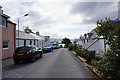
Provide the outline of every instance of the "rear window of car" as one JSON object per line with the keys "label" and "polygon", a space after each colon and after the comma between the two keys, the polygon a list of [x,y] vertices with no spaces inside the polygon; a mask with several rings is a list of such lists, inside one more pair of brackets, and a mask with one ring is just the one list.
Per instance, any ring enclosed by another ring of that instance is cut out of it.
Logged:
{"label": "rear window of car", "polygon": [[14,51],[22,51],[31,50],[33,48],[31,47],[19,47]]}

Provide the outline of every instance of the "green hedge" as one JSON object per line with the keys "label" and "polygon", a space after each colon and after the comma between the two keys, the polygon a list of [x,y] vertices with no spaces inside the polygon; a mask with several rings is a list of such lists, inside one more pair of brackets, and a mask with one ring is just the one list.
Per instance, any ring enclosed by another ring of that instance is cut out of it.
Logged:
{"label": "green hedge", "polygon": [[73,46],[75,46],[73,44],[69,44],[68,47],[68,48],[70,51],[73,50]]}
{"label": "green hedge", "polygon": [[75,51],[78,47],[77,44],[70,44],[69,43],[68,48],[70,51],[73,50]]}
{"label": "green hedge", "polygon": [[77,45],[78,44],[70,44],[69,43],[68,48],[71,52],[71,50],[75,51],[76,54],[86,59],[87,59],[88,62],[91,63],[92,59],[95,59],[95,52],[93,51],[89,51],[83,48],[84,49],[80,49]]}

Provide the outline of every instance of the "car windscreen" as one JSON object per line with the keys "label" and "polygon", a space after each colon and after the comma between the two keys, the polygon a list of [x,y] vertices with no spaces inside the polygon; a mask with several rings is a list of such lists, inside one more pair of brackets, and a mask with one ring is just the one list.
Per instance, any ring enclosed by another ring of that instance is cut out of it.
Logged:
{"label": "car windscreen", "polygon": [[50,45],[46,45],[43,47],[50,47]]}
{"label": "car windscreen", "polygon": [[53,44],[53,46],[58,46],[58,44]]}

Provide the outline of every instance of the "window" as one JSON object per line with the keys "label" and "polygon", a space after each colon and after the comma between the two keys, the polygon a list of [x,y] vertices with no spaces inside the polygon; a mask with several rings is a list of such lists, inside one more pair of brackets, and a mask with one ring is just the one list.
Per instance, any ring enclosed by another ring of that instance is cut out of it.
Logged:
{"label": "window", "polygon": [[2,27],[6,27],[6,18],[1,16],[0,17],[0,24]]}
{"label": "window", "polygon": [[85,44],[85,39],[84,42]]}
{"label": "window", "polygon": [[3,49],[8,49],[9,45],[8,41],[3,41]]}
{"label": "window", "polygon": [[88,43],[88,38],[87,41]]}
{"label": "window", "polygon": [[2,17],[2,26],[5,26],[6,28],[6,18]]}

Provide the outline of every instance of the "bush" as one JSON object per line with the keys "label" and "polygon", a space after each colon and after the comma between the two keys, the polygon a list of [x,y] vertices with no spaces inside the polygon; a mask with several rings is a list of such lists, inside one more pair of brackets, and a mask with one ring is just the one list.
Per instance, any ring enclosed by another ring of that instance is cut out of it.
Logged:
{"label": "bush", "polygon": [[82,57],[86,59],[87,59],[87,61],[91,63],[92,59],[96,58],[95,57],[95,52],[93,51],[87,51],[85,48],[81,49],[76,45],[78,44],[70,44],[69,43],[68,48],[70,51],[73,50],[74,50],[77,55]]}
{"label": "bush", "polygon": [[73,44],[69,44],[68,47],[68,48],[70,51],[73,50]]}
{"label": "bush", "polygon": [[85,58],[87,58],[87,51],[84,47],[81,51],[81,56]]}
{"label": "bush", "polygon": [[80,56],[81,56],[81,50],[77,47],[75,51],[76,54]]}
{"label": "bush", "polygon": [[80,47],[77,46],[77,44],[70,44],[69,43],[68,48],[70,51],[72,50],[76,51],[75,50]]}
{"label": "bush", "polygon": [[92,59],[95,59],[95,52],[93,51],[87,51],[86,55],[87,54],[86,60],[87,58],[87,61],[91,63]]}
{"label": "bush", "polygon": [[[82,50],[80,49],[76,50],[77,52],[76,53],[80,56],[86,59],[87,59],[87,61],[91,63],[92,59],[96,58],[95,57],[95,52],[93,51],[87,51],[87,50],[83,48]],[[79,52],[78,53],[78,51],[79,51]]]}
{"label": "bush", "polygon": [[76,50],[78,48],[77,44],[73,44],[73,50]]}

